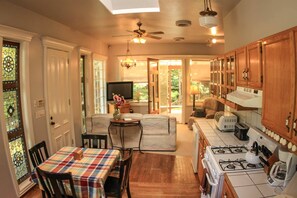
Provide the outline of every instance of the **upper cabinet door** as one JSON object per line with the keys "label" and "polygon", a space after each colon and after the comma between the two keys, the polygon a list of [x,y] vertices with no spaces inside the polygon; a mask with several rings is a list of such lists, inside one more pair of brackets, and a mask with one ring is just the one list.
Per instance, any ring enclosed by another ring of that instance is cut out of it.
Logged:
{"label": "upper cabinet door", "polygon": [[237,86],[250,87],[248,88],[261,89],[262,87],[262,65],[261,44],[257,42],[249,45],[245,47],[240,48],[236,50],[236,68],[237,82]]}
{"label": "upper cabinet door", "polygon": [[[293,143],[297,145],[297,89],[296,91],[297,85],[297,81],[296,79],[297,73],[296,69],[297,65],[295,65],[295,69],[294,74],[295,76],[294,81],[295,89],[294,87],[295,91],[295,101],[294,106],[295,106],[294,110],[295,110],[292,126],[292,137]],[[294,31],[295,50],[295,61],[296,63],[297,55],[297,28],[295,28]]]}
{"label": "upper cabinet door", "polygon": [[257,89],[261,89],[262,87],[262,60],[261,47],[261,43],[257,43],[259,42],[255,43],[254,43],[247,46],[247,51],[246,49],[247,55],[247,67],[245,75],[245,79],[247,80],[248,84],[249,87]]}
{"label": "upper cabinet door", "polygon": [[291,139],[291,129],[294,105],[295,87],[295,67],[294,36],[292,31],[286,31],[267,38],[263,40],[263,70],[264,74],[263,93],[263,103],[262,124],[267,128],[277,133],[283,137]]}
{"label": "upper cabinet door", "polygon": [[236,66],[237,82],[237,86],[247,86],[247,77],[246,79],[247,73],[247,69],[246,52],[246,47],[242,47],[242,48],[236,50]]}

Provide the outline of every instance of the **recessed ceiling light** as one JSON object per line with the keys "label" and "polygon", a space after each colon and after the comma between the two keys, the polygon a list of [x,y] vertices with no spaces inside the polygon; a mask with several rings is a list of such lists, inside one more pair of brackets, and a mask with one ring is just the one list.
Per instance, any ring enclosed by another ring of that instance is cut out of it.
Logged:
{"label": "recessed ceiling light", "polygon": [[187,20],[180,20],[176,21],[176,26],[182,27],[186,27],[191,26],[191,21]]}
{"label": "recessed ceiling light", "polygon": [[120,0],[122,1],[116,0],[98,0],[113,14],[121,14],[134,13],[153,12],[160,12],[159,3],[159,1],[157,0]]}

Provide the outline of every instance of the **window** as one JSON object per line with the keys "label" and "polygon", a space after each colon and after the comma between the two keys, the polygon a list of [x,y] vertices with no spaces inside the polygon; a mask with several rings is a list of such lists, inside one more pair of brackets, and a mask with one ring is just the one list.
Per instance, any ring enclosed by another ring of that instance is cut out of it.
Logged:
{"label": "window", "polygon": [[[210,97],[210,61],[206,60],[191,60],[190,62],[189,75],[188,89],[188,93],[190,93],[190,88],[191,86],[195,86],[198,88],[199,94],[197,94],[195,98],[197,103],[198,102],[202,102],[205,98]],[[188,95],[188,104],[193,100],[193,96],[189,94]]]}
{"label": "window", "polygon": [[85,77],[85,68],[86,56],[84,55],[83,54],[80,58],[80,71],[81,87],[81,98],[82,118],[83,132],[87,131],[86,130],[86,94]]}
{"label": "window", "polygon": [[96,60],[96,58],[93,62],[93,69],[94,89],[94,113],[97,114],[101,113],[105,113],[107,112],[106,107],[106,88],[105,69],[105,61],[101,60]]}
{"label": "window", "polygon": [[123,68],[122,72],[123,71],[122,75],[123,77],[123,81],[133,81],[133,100],[140,101],[148,101],[148,92],[147,73],[147,62],[146,60],[144,61],[137,61],[137,63],[136,67],[132,67],[128,69],[124,68]]}
{"label": "window", "polygon": [[19,43],[4,41],[2,49],[2,81],[3,87],[4,115],[6,123],[6,129],[8,137],[10,153],[11,157],[14,167],[16,176],[18,183],[22,182],[30,176],[30,171],[27,153],[25,137],[23,124],[22,113],[20,89],[19,56],[20,55],[19,51],[20,47]]}

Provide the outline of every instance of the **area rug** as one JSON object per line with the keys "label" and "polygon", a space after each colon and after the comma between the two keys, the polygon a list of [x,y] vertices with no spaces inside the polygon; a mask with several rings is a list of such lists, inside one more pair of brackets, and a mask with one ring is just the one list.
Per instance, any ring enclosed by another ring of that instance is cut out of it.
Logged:
{"label": "area rug", "polygon": [[183,156],[191,156],[193,151],[193,131],[192,131],[188,129],[188,125],[184,124],[177,124],[177,148],[175,152],[165,152],[161,151],[155,152],[151,152],[147,151],[146,153],[153,153],[170,155]]}

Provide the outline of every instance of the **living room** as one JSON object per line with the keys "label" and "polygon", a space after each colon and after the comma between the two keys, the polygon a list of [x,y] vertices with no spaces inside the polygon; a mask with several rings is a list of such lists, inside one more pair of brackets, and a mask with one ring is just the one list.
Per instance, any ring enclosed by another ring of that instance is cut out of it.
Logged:
{"label": "living room", "polygon": [[[82,126],[81,121],[81,91],[76,87],[80,87],[79,66],[79,58],[81,54],[87,55],[89,61],[93,59],[106,61],[106,81],[120,81],[123,68],[119,66],[119,57],[124,57],[127,49],[126,40],[122,39],[124,43],[108,45],[101,40],[82,33],[50,18],[50,13],[47,15],[41,15],[23,6],[21,2],[13,1],[0,1],[0,29],[2,39],[14,40],[14,36],[18,37],[24,44],[21,49],[27,50],[21,57],[23,73],[21,83],[25,99],[22,103],[26,115],[24,119],[26,134],[27,148],[42,140],[49,141],[49,137],[50,131],[49,126],[50,116],[46,114],[45,102],[46,94],[46,81],[44,53],[47,50],[45,44],[49,49],[62,40],[62,45],[66,50],[70,49],[69,77],[70,97],[72,109],[72,118],[74,142],[80,142],[80,138]],[[292,0],[285,3],[281,3],[276,0],[270,1],[242,0],[222,19],[225,44],[217,44],[209,47],[204,44],[192,43],[176,43],[172,44],[164,43],[159,44],[147,42],[145,45],[131,45],[131,53],[136,57],[150,57],[162,59],[166,59],[174,57],[189,62],[191,58],[196,58],[213,57],[245,45],[246,44],[287,29],[296,26],[296,2]],[[12,192],[18,193],[17,183],[11,176],[14,171],[7,157],[8,153],[8,141],[4,142],[1,137],[0,146],[1,146],[0,153],[3,164],[0,173],[2,178],[8,178],[5,182],[1,182],[1,191],[3,188],[3,193],[8,195]],[[189,99],[184,101],[183,123],[187,122],[188,118],[192,111],[192,101]],[[194,7],[193,11],[197,17],[197,21],[192,20],[192,25],[198,25],[198,21],[199,9]],[[190,87],[185,87],[183,95],[186,99],[190,94]],[[89,95],[88,101],[94,97],[92,88],[90,85],[88,91]],[[84,16],[67,16],[79,23],[79,18]],[[88,107],[89,114],[93,113],[94,105],[90,104]],[[4,121],[1,120],[2,131],[6,131]],[[88,83],[91,83],[91,73],[88,73]],[[59,11],[63,13],[64,7],[58,7]],[[135,24],[134,25],[125,29],[135,29]],[[7,137],[5,132],[2,137]],[[137,21],[133,18],[133,22]],[[173,23],[178,19],[176,18]]]}

